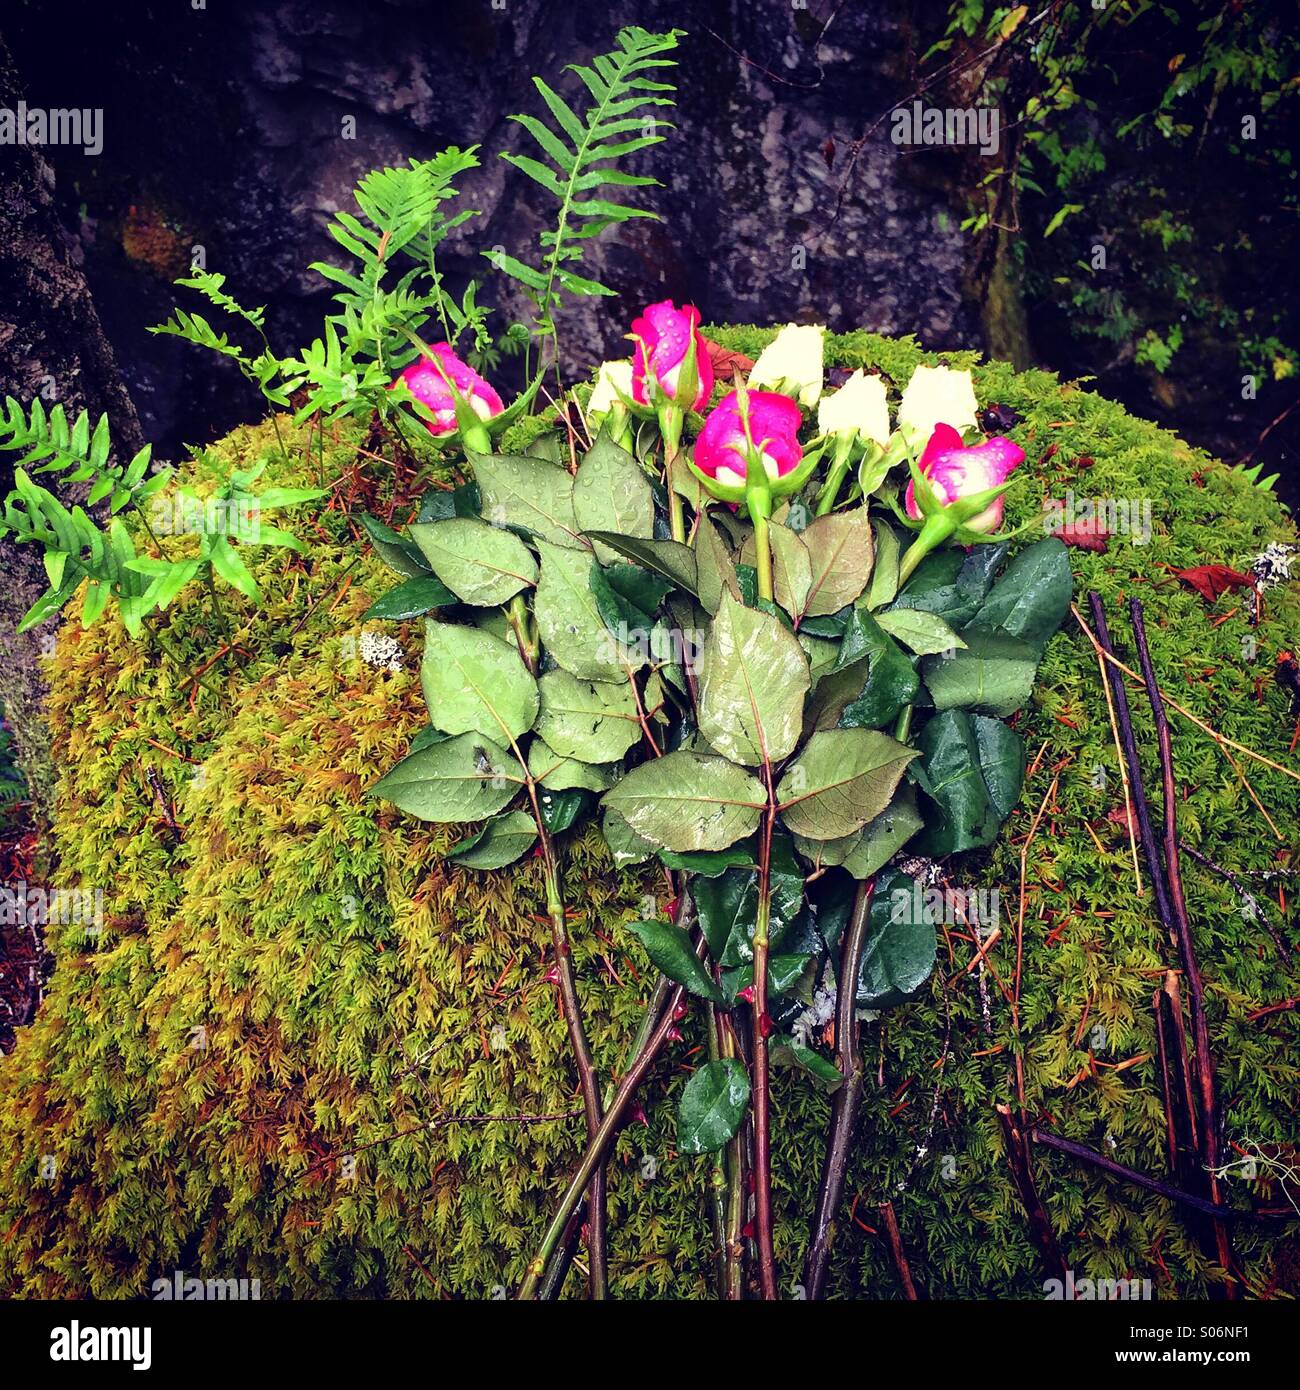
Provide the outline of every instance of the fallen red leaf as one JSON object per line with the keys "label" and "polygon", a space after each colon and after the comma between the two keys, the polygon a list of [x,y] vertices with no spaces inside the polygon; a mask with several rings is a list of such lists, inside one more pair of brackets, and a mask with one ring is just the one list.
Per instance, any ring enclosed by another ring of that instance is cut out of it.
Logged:
{"label": "fallen red leaf", "polygon": [[1207,603],[1213,603],[1225,592],[1253,585],[1252,576],[1223,565],[1212,564],[1179,570],[1170,569],[1175,577],[1199,593]]}
{"label": "fallen red leaf", "polygon": [[747,372],[753,368],[754,361],[743,354],[726,349],[717,344],[704,339],[715,378],[719,380],[734,380],[738,371]]}
{"label": "fallen red leaf", "polygon": [[1108,551],[1109,532],[1091,523],[1083,523],[1075,525],[1065,525],[1057,529],[1054,534],[1067,545],[1098,553],[1104,553]]}

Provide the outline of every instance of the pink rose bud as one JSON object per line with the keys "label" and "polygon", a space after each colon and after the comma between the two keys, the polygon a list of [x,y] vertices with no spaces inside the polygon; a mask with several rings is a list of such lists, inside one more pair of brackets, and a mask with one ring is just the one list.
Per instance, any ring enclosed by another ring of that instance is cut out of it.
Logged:
{"label": "pink rose bud", "polygon": [[[798,404],[786,396],[774,392],[748,391],[749,424],[754,446],[760,450],[763,465],[769,479],[774,480],[794,470],[803,458],[797,436],[803,418]],[[730,392],[711,412],[695,445],[694,462],[699,470],[724,485],[743,487],[748,479],[745,458],[748,447],[736,392]]]}
{"label": "pink rose bud", "polygon": [[678,382],[693,336],[695,348],[695,368],[698,385],[694,400],[680,403],[687,409],[701,410],[711,397],[714,381],[712,365],[705,342],[697,330],[702,317],[696,307],[687,305],[679,309],[669,299],[650,306],[632,322],[631,332],[636,341],[633,365],[632,397],[640,405],[654,405],[654,395],[662,394],[676,400]]}
{"label": "pink rose bud", "polygon": [[[964,447],[960,433],[949,424],[939,423],[935,428],[919,462],[920,470],[944,505],[1003,484],[1012,471],[1025,459],[1024,451],[1006,437],[996,436],[977,446]],[[966,529],[984,534],[994,531],[1001,525],[1004,509],[1003,498],[997,497],[987,508],[963,523]],[[907,515],[920,520],[922,513],[915,500],[915,483],[908,483],[905,501]]]}
{"label": "pink rose bud", "polygon": [[485,420],[502,413],[505,405],[496,390],[481,376],[457,357],[448,342],[438,342],[429,348],[437,361],[422,355],[405,368],[398,378],[390,385],[390,390],[399,381],[404,382],[412,394],[434,413],[435,421],[424,421],[433,435],[445,435],[456,431],[455,397],[448,381],[452,383],[480,419]]}

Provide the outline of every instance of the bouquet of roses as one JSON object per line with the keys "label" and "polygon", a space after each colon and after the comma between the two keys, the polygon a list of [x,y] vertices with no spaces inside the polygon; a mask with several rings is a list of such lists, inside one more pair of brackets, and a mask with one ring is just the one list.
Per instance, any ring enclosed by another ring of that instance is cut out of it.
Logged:
{"label": "bouquet of roses", "polygon": [[[822,328],[787,326],[720,400],[696,309],[661,302],[632,323],[633,358],[605,365],[523,455],[493,453],[492,439],[507,416],[497,392],[443,343],[426,349],[402,376],[439,443],[462,446],[471,483],[430,494],[405,534],[371,523],[372,540],[403,578],[380,611],[405,617],[427,613],[422,673],[430,726],[374,790],[412,816],[478,825],[451,857],[476,869],[500,869],[536,847],[544,864],[556,971],[583,1097],[589,1143],[523,1281],[522,1298],[557,1292],[585,1214],[593,1296],[604,1294],[604,1161],[646,1075],[691,1008],[701,1009],[709,1059],[694,1070],[679,1099],[678,1149],[711,1156],[719,1295],[740,1298],[750,1277],[763,1298],[777,1297],[772,1234],[770,1066],[793,1063],[835,1094],[827,1167],[805,1279],[810,1296],[819,1296],[860,1093],[859,1022],[914,996],[932,972],[937,938],[899,851],[934,859],[990,844],[1018,799],[1026,762],[1022,739],[1004,722],[1029,700],[1041,651],[1068,609],[1072,582],[1063,543],[1040,539],[1007,560],[1002,495],[1024,452],[1004,436],[977,441],[977,404],[969,372],[920,366],[905,385],[891,429],[886,382],[861,370],[826,392]],[[595,812],[616,865],[659,860],[675,884],[672,914],[629,924],[663,977],[617,1087],[602,1093],[587,1045],[560,890],[557,836]]]}

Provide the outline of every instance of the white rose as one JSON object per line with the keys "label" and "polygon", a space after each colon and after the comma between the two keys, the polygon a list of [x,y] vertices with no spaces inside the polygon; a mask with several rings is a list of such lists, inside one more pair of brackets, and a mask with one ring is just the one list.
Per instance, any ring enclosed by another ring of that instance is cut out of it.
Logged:
{"label": "white rose", "polygon": [[756,389],[765,388],[776,390],[796,398],[802,406],[811,407],[818,402],[822,388],[825,326],[821,325],[802,325],[788,324],[780,330],[775,338],[762,351],[749,375],[748,385]]}
{"label": "white rose", "polygon": [[633,363],[625,359],[616,361],[604,361],[601,366],[587,406],[588,415],[599,419],[620,403],[618,392],[630,398],[632,394]]}
{"label": "white rose", "polygon": [[942,367],[917,366],[904,391],[898,412],[898,425],[911,427],[923,448],[938,423],[946,423],[961,432],[977,424],[977,405],[970,372]]}
{"label": "white rose", "polygon": [[884,446],[889,438],[890,429],[885,386],[879,375],[868,375],[861,369],[857,369],[839,390],[821,399],[818,409],[818,429],[820,434],[853,434]]}

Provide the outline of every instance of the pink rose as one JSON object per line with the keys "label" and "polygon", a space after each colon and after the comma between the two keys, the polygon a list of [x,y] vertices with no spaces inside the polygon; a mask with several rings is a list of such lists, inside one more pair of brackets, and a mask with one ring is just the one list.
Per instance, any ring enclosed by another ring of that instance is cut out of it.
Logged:
{"label": "pink rose", "polygon": [[[787,396],[773,392],[748,391],[749,430],[769,478],[776,479],[794,470],[802,460],[802,450],[796,435],[803,419],[799,405]],[[736,395],[733,390],[711,412],[695,445],[694,462],[699,470],[727,486],[744,486],[747,480],[745,456],[748,446]]]}
{"label": "pink rose", "polygon": [[696,307],[688,305],[678,310],[670,299],[649,306],[632,323],[632,335],[637,339],[634,357],[632,397],[640,405],[653,405],[646,388],[647,371],[652,374],[657,389],[675,400],[679,376],[693,335],[698,388],[694,402],[685,403],[690,409],[700,410],[711,398],[714,382],[713,369],[705,341],[699,333],[700,313]]}
{"label": "pink rose", "polygon": [[431,345],[430,350],[436,360],[423,355],[408,365],[390,387],[396,386],[398,381],[404,382],[413,396],[434,412],[435,422],[425,421],[430,432],[436,436],[454,432],[457,427],[454,398],[448,379],[480,418],[486,420],[503,412],[504,404],[496,390],[481,376],[456,356],[450,344],[444,341]]}
{"label": "pink rose", "polygon": [[[935,427],[919,462],[920,469],[944,505],[1000,485],[1025,458],[1024,451],[1006,437],[996,436],[979,445],[964,447],[959,432],[950,425],[940,422]],[[1004,506],[1002,497],[998,497],[986,508],[964,524],[966,529],[984,534],[995,531],[1002,523]],[[918,520],[922,514],[915,501],[914,484],[909,482],[904,505],[909,516]]]}

